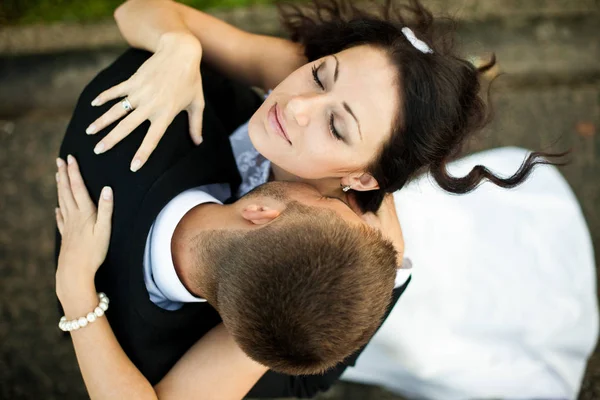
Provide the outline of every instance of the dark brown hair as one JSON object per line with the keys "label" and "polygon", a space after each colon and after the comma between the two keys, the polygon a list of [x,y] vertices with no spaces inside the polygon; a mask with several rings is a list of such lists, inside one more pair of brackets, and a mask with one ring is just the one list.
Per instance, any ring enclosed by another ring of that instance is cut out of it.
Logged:
{"label": "dark brown hair", "polygon": [[[459,194],[470,192],[486,179],[501,187],[513,187],[523,182],[536,164],[557,164],[542,158],[563,157],[566,153],[557,154],[534,152],[528,157],[514,175],[508,178],[498,177],[482,166],[476,166],[465,177],[451,177],[446,170],[447,163],[459,154],[469,135],[486,125],[491,115],[480,95],[480,74],[495,65],[495,58],[488,64],[478,68],[456,55],[454,43],[454,26],[448,18],[442,23],[437,23],[430,12],[417,0],[412,0],[407,4],[395,4],[390,0],[381,5],[371,4],[371,9],[367,10],[368,3],[360,2],[360,7],[347,0],[313,0],[306,5],[280,4],[279,9],[283,25],[289,32],[293,41],[303,44],[308,62],[358,45],[369,45],[382,49],[398,72],[399,96],[403,100],[392,127],[391,139],[386,143],[367,169],[379,183],[380,190],[354,192],[362,211],[374,211],[378,209],[385,194],[398,190],[417,174],[428,171],[443,190]],[[419,39],[433,49],[433,53],[423,53],[412,45],[400,30],[408,26]]]}
{"label": "dark brown hair", "polygon": [[341,361],[367,343],[379,326],[391,299],[396,271],[396,252],[392,244],[384,239],[379,232],[364,225],[347,223],[334,212],[291,202],[277,220],[262,228],[249,232],[219,230],[209,232],[198,237],[202,262],[215,266],[216,286],[212,297],[226,327],[238,344],[251,358],[277,372],[296,375],[321,373]]}

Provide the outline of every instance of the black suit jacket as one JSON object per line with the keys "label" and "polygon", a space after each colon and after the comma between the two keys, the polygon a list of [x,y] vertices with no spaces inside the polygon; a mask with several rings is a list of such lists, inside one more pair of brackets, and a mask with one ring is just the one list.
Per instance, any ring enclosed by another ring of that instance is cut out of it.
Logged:
{"label": "black suit jacket", "polygon": [[[85,128],[113,105],[116,101],[101,107],[90,107],[92,99],[104,90],[129,78],[151,54],[137,50],[129,50],[94,79],[84,90],[77,105],[60,150],[61,158],[71,153],[78,159],[83,177],[92,197],[97,199],[102,188],[107,185],[113,187],[115,203],[112,234],[108,254],[96,277],[97,290],[106,292],[111,299],[111,307],[106,314],[117,338],[128,356],[152,384],[156,384],[197,340],[221,321],[217,312],[207,303],[190,303],[175,311],[166,311],[151,303],[143,278],[143,256],[148,232],[158,213],[175,196],[187,189],[211,183],[229,183],[234,194],[240,181],[228,136],[238,126],[250,118],[262,100],[249,89],[204,68],[202,72],[206,104],[203,125],[203,144],[194,146],[189,136],[187,113],[180,113],[169,127],[160,143],[144,167],[136,173],[129,172],[129,164],[147,132],[149,122],[144,123],[113,149],[102,155],[95,155],[92,150],[96,144],[114,125],[93,136],[85,135]],[[268,371],[249,393],[250,397],[311,397],[319,391],[328,389],[348,366],[356,361],[360,351],[324,375],[304,376],[289,376]],[[388,313],[406,286],[396,290]]]}

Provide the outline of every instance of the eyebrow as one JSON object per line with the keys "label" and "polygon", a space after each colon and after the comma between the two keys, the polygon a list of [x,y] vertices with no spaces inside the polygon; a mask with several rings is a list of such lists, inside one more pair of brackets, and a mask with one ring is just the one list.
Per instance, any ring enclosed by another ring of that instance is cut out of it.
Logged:
{"label": "eyebrow", "polygon": [[[360,123],[356,116],[353,112],[349,105],[345,102],[343,102],[343,106],[346,111],[351,115],[356,122],[358,127],[358,130],[361,140],[363,140],[362,131],[361,133]],[[339,75],[339,62],[338,58],[334,55],[331,56],[335,59],[335,66],[333,80],[334,84],[337,80]]]}

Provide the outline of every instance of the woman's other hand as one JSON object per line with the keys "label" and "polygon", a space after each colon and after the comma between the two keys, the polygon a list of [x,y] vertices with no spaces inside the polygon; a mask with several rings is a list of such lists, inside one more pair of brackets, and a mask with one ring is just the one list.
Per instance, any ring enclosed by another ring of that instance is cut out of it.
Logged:
{"label": "woman's other hand", "polygon": [[113,207],[113,194],[110,187],[105,187],[100,196],[98,209],[90,197],[84,183],[77,163],[74,157],[68,156],[66,164],[61,158],[57,159],[58,171],[56,175],[59,207],[56,211],[56,222],[62,238],[58,262],[57,277],[57,294],[59,299],[78,285],[93,285],[94,278],[97,270],[104,261],[107,253],[111,231],[111,222]]}
{"label": "woman's other hand", "polygon": [[127,98],[133,110],[127,111],[120,101],[87,128],[86,133],[93,134],[103,129],[112,123],[124,117],[122,121],[96,145],[94,151],[98,154],[108,151],[145,121],[149,120],[151,124],[146,136],[131,163],[131,170],[135,172],[144,165],[164,134],[168,126],[179,112],[186,110],[189,116],[190,134],[194,143],[200,144],[202,140],[202,120],[205,103],[200,72],[200,64],[202,53],[200,42],[191,34],[180,32],[170,32],[161,36],[157,50],[138,70],[131,78],[103,92],[92,102],[92,106],[99,106],[118,98]]}
{"label": "woman's other hand", "polygon": [[404,249],[404,241],[401,226],[396,211],[393,194],[387,194],[379,209],[376,213],[371,212],[363,213],[358,205],[354,196],[350,192],[347,197],[348,203],[355,213],[361,217],[368,225],[381,231],[384,236],[392,242],[397,252],[397,265],[400,267],[403,261]]}

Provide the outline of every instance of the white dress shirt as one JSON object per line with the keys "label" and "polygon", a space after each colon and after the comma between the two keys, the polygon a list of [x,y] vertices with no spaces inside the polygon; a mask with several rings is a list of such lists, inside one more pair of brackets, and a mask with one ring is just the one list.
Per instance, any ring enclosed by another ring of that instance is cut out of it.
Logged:
{"label": "white dress shirt", "polygon": [[[420,177],[393,195],[405,238],[405,253],[415,264],[414,277],[409,288],[359,358],[355,366],[348,369],[341,379],[381,385],[408,398],[445,400],[464,399],[574,399],[577,395],[588,359],[595,346],[598,335],[598,311],[594,254],[590,234],[576,198],[556,167],[538,166],[523,184],[511,190],[499,188],[487,181],[470,194],[458,196],[443,192],[428,174]],[[506,177],[517,170],[528,152],[518,148],[500,148],[472,155],[451,164],[448,172],[454,176],[465,176],[474,165],[481,164]]]}

